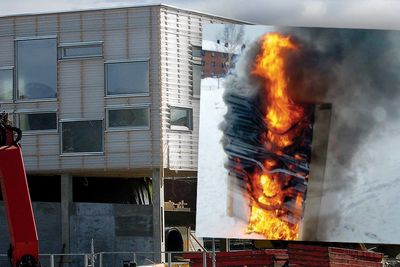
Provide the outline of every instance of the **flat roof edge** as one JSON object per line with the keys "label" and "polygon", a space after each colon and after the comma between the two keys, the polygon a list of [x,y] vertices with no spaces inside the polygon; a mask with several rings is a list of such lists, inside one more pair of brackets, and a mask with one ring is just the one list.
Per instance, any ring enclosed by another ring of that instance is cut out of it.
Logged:
{"label": "flat roof edge", "polygon": [[168,8],[173,9],[178,11],[182,11],[192,13],[198,15],[204,15],[212,17],[229,21],[233,23],[249,24],[250,25],[254,24],[254,23],[236,19],[208,13],[179,7],[168,4],[160,3],[154,4],[144,4],[136,5],[116,6],[102,7],[100,8],[76,9],[57,11],[53,11],[33,13],[28,13],[12,14],[8,15],[0,16],[0,19],[17,17],[34,16],[54,15],[61,14],[75,13],[84,12],[104,11],[111,10],[115,10],[131,8],[153,7]]}

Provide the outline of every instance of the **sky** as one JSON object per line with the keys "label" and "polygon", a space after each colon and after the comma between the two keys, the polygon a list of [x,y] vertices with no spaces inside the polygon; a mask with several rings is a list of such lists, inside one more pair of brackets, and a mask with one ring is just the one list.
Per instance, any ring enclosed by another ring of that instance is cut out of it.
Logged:
{"label": "sky", "polygon": [[[392,29],[400,29],[400,20],[398,16],[400,13],[400,1],[396,0],[286,0],[249,0],[245,1],[241,0],[163,0],[162,3],[171,5],[182,8],[194,10],[247,21],[257,24],[288,26],[309,26],[332,27],[359,28]],[[0,16],[30,13],[40,13],[64,11],[141,5],[142,4],[157,4],[162,1],[158,0],[40,0],[0,0]]]}

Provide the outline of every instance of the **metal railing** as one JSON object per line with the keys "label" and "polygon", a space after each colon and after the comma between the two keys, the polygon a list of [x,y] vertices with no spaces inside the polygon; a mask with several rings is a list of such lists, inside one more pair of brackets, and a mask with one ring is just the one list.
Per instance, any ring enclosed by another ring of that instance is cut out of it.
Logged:
{"label": "metal railing", "polygon": [[[169,252],[162,251],[158,252],[107,252],[85,253],[51,254],[40,254],[41,263],[43,267],[56,267],[61,266],[65,267],[69,266],[90,267],[123,267],[123,260],[121,260],[120,265],[107,265],[104,261],[106,256],[112,256],[115,261],[115,256],[130,256],[128,261],[138,264],[140,261],[150,263],[155,263],[145,255],[150,255],[155,256],[160,255],[164,255],[166,259],[165,263],[168,267],[172,267],[174,255],[180,255],[184,253],[197,253],[202,254],[203,267],[207,267],[207,258],[212,259],[213,264],[215,261],[215,257],[213,253],[205,251],[185,252],[180,251],[174,252]],[[2,263],[9,263],[7,254],[0,254],[0,266],[8,266]],[[73,258],[76,260],[69,260]],[[142,260],[138,259],[142,257]]]}

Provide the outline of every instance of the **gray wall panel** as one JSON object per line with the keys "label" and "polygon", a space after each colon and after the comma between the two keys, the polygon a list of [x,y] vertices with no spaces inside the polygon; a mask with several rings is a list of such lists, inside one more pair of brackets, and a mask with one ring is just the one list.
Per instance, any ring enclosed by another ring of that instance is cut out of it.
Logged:
{"label": "gray wall panel", "polygon": [[0,67],[10,66],[14,66],[14,40],[13,36],[9,35],[10,36],[1,36],[0,34]]}

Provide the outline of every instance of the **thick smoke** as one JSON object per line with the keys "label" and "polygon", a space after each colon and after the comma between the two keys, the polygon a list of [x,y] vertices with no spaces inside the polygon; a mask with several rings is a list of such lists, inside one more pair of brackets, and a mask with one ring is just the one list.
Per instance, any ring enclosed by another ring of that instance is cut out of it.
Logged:
{"label": "thick smoke", "polygon": [[333,29],[309,28],[282,30],[298,39],[302,48],[299,54],[293,56],[288,70],[291,86],[301,100],[315,102],[328,102],[333,104],[333,116],[335,128],[331,134],[337,135],[335,140],[341,143],[331,144],[332,149],[338,148],[335,154],[339,164],[346,165],[351,164],[352,155],[358,150],[361,142],[375,126],[385,120],[389,120],[398,116],[396,99],[400,92],[400,77],[398,73],[400,65],[399,57],[400,53],[400,34],[392,31]]}
{"label": "thick smoke", "polygon": [[[325,190],[336,191],[344,190],[350,192],[354,179],[351,168],[352,162],[356,153],[362,149],[363,141],[370,134],[372,130],[384,123],[389,123],[399,115],[398,102],[400,90],[400,77],[398,73],[400,69],[400,33],[392,31],[335,29],[309,28],[280,28],[276,31],[292,36],[300,48],[297,53],[290,53],[287,57],[287,74],[292,96],[296,101],[308,103],[332,103],[332,116],[330,132],[328,163],[334,171],[334,177],[325,177],[331,181]],[[227,79],[225,87],[239,95],[254,97],[254,87],[258,87],[257,80],[251,78],[249,74],[256,56],[260,49],[257,42],[248,47],[239,60],[234,71]],[[330,220],[337,224],[341,217],[333,210],[322,220]],[[320,233],[320,237],[324,239],[324,233]]]}
{"label": "thick smoke", "polygon": [[[355,155],[364,149],[365,140],[373,130],[398,118],[398,102],[400,90],[400,78],[398,74],[400,63],[400,32],[389,31],[311,28],[287,28],[280,31],[296,38],[303,49],[289,60],[290,64],[288,71],[291,81],[291,87],[296,91],[295,96],[304,101],[332,103],[332,115],[328,153],[328,172],[325,178],[325,191],[339,193],[346,198],[345,192],[350,193],[356,178],[355,171],[352,166]],[[332,207],[330,211],[321,211],[320,223],[330,222],[337,226],[341,220],[339,210],[340,202],[331,203]],[[323,225],[318,236],[323,239],[328,237]],[[336,194],[331,200],[337,200],[340,194]]]}

